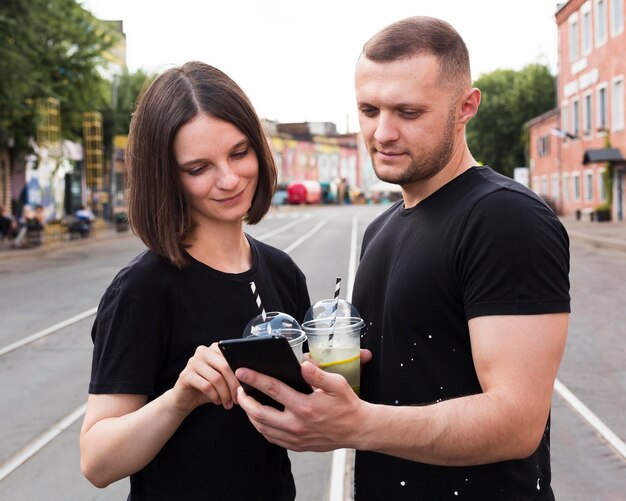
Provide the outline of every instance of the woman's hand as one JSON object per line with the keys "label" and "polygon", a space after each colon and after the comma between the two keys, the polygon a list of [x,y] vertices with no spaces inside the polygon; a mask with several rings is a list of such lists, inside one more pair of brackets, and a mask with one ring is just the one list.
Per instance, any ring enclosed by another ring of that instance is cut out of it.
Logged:
{"label": "woman's hand", "polygon": [[213,343],[210,347],[199,346],[194,355],[188,362],[185,368],[181,373],[173,389],[175,405],[182,411],[188,412],[202,404],[210,402],[217,405],[221,405],[230,410],[237,401],[237,389],[240,385],[231,369],[218,347],[217,343]]}

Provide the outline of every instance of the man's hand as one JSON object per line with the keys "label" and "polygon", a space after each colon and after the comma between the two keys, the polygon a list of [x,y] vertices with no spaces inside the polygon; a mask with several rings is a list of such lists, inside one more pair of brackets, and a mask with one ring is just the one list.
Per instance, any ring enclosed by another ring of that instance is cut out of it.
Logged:
{"label": "man's hand", "polygon": [[[294,451],[326,451],[353,446],[357,431],[355,425],[367,404],[358,398],[342,375],[327,373],[309,362],[304,362],[302,366],[303,378],[315,389],[311,395],[305,395],[294,390],[287,385],[273,378],[248,369],[237,369],[236,374],[238,379],[260,390],[285,406],[282,412],[270,407],[261,405],[240,387],[237,394],[239,405],[244,409],[253,425],[270,442]],[[371,354],[366,350],[361,351],[365,353],[367,360],[371,359]]]}

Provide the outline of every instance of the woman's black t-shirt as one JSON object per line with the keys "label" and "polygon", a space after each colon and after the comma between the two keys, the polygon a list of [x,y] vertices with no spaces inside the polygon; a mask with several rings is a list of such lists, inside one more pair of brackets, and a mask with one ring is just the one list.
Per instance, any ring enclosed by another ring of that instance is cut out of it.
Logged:
{"label": "woman's black t-shirt", "polygon": [[[144,252],[118,273],[101,300],[92,330],[94,345],[91,380],[88,391],[92,394],[143,394],[153,400],[172,387],[199,345],[207,346],[222,339],[241,337],[247,322],[259,313],[250,288],[250,282],[255,282],[266,311],[283,311],[302,321],[310,302],[304,275],[286,253],[248,237],[253,252],[253,264],[250,270],[239,274],[226,274],[210,268],[189,256],[189,265],[181,271],[151,251]],[[239,406],[227,411],[221,406],[206,404],[198,407],[189,415],[153,460],[142,470],[131,476],[131,500],[294,500],[295,487],[286,450],[271,444],[255,430]]]}

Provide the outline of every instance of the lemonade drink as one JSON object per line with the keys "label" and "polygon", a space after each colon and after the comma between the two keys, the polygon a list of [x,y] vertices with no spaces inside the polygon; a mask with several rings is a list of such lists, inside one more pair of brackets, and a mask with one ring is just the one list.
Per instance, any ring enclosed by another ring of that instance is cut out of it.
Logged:
{"label": "lemonade drink", "polygon": [[320,367],[325,371],[331,373],[337,373],[343,375],[358,396],[360,389],[360,350],[359,346],[347,348],[332,348],[330,349],[309,344],[311,358],[318,362]]}
{"label": "lemonade drink", "polygon": [[327,372],[340,374],[344,376],[355,392],[359,395],[360,385],[360,333],[364,324],[362,319],[354,317],[337,318],[334,324],[329,318],[306,321],[302,326],[307,336],[310,354],[312,359],[319,363],[320,368]]}

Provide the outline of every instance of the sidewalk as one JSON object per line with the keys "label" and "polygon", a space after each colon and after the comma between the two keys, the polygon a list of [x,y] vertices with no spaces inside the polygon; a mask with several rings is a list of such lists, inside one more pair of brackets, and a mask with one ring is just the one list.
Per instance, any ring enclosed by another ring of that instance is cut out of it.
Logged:
{"label": "sidewalk", "polygon": [[101,227],[96,227],[92,229],[89,236],[84,238],[76,238],[71,240],[65,237],[61,240],[46,242],[39,246],[26,248],[12,248],[8,242],[0,242],[0,260],[4,260],[28,256],[43,256],[50,251],[64,247],[79,246],[99,241],[125,237],[134,237],[133,231],[117,232],[114,224],[108,224],[108,223]]}
{"label": "sidewalk", "polygon": [[597,247],[626,251],[626,221],[614,222],[598,222],[578,221],[572,216],[560,218],[568,232],[571,241],[585,241]]}

